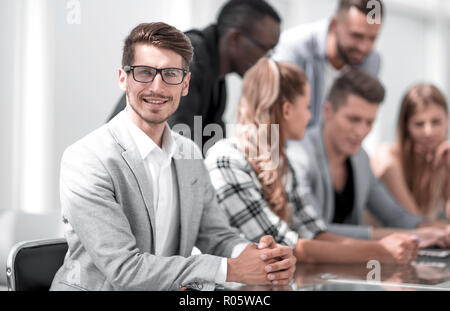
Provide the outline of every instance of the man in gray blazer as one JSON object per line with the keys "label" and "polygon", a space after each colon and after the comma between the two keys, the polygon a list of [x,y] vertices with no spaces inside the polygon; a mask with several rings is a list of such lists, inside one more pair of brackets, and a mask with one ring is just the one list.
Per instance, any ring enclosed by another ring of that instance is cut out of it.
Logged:
{"label": "man in gray blazer", "polygon": [[[139,24],[125,40],[122,62],[123,67],[119,69],[119,85],[126,93],[128,107],[113,119],[66,149],[62,158],[60,188],[63,222],[69,248],[63,265],[55,275],[51,290],[183,290],[187,289],[210,290],[218,283],[229,281],[251,284],[288,284],[295,269],[295,260],[290,247],[277,245],[271,236],[262,237],[257,246],[243,239],[231,229],[224,214],[217,204],[215,193],[198,147],[191,141],[171,131],[166,121],[179,105],[180,98],[188,93],[190,74],[187,69],[192,58],[193,51],[190,41],[182,32],[164,23]],[[190,256],[195,245],[203,254]]]}
{"label": "man in gray blazer", "polygon": [[321,118],[322,106],[333,82],[340,74],[343,68],[349,66],[356,66],[377,76],[380,69],[380,55],[373,48],[381,27],[381,19],[383,12],[383,3],[379,0],[374,1],[364,0],[341,0],[336,13],[334,17],[309,24],[303,24],[282,32],[279,42],[274,51],[274,59],[296,64],[304,70],[310,83],[311,91],[311,103],[310,108],[312,117],[308,125],[308,129],[312,126],[318,124]]}
{"label": "man in gray blazer", "polygon": [[333,85],[324,107],[324,120],[322,124],[313,128],[307,133],[302,141],[288,141],[287,156],[301,182],[308,185],[313,195],[316,209],[326,222],[331,233],[363,239],[379,239],[391,233],[400,231],[398,229],[378,228],[373,229],[362,225],[363,210],[367,208],[385,227],[412,229],[411,234],[415,234],[422,240],[419,246],[424,247],[437,243],[448,243],[448,236],[443,229],[429,227],[427,228],[413,229],[424,223],[423,218],[410,213],[397,203],[379,180],[373,175],[367,153],[361,146],[364,139],[370,132],[379,106],[384,97],[384,88],[376,78],[360,69],[354,68],[344,73]]}

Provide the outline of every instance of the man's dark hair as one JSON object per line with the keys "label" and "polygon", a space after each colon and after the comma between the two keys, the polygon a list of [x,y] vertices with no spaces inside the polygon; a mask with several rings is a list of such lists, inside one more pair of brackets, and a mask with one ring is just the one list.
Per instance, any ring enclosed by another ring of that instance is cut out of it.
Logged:
{"label": "man's dark hair", "polygon": [[180,55],[183,59],[183,65],[186,70],[188,68],[193,56],[193,48],[189,39],[184,33],[172,26],[161,22],[155,23],[142,23],[135,27],[127,37],[124,44],[122,60],[122,66],[133,65],[134,59],[134,48],[136,43],[144,43],[153,45],[159,48],[165,48],[171,50]]}
{"label": "man's dark hair", "polygon": [[266,16],[269,16],[279,23],[281,23],[281,19],[277,12],[264,0],[231,0],[225,4],[220,11],[218,16],[217,23],[219,32],[219,36],[221,36],[230,28],[236,27],[245,31],[250,32],[253,25]]}
{"label": "man's dark hair", "polygon": [[337,12],[337,14],[345,13],[347,12],[353,7],[357,8],[358,10],[366,15],[370,13],[373,9],[375,7],[371,4],[378,1],[380,8],[381,17],[383,17],[384,11],[384,6],[382,0],[341,0],[338,7]]}
{"label": "man's dark hair", "polygon": [[332,86],[327,99],[333,107],[335,111],[342,105],[346,103],[348,95],[351,94],[358,96],[373,104],[379,104],[384,100],[385,90],[383,86],[376,77],[363,70],[356,67],[353,67],[345,72],[337,79],[335,81]]}

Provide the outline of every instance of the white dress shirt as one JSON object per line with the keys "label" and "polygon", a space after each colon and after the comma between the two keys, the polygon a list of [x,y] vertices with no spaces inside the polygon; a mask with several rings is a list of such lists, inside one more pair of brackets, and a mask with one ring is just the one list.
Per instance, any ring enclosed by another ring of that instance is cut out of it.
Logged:
{"label": "white dress shirt", "polygon": [[[162,149],[136,125],[132,121],[127,107],[122,116],[129,132],[133,139],[152,178],[153,190],[153,202],[155,210],[156,229],[155,248],[155,255],[164,256],[172,256],[177,254],[179,247],[180,225],[180,217],[178,191],[175,169],[172,159],[176,151],[177,147],[167,122],[163,134]],[[227,269],[227,258],[222,258],[220,267],[216,275],[215,281],[218,285],[226,283]],[[247,245],[244,243],[235,246],[232,252],[232,258],[238,257]]]}

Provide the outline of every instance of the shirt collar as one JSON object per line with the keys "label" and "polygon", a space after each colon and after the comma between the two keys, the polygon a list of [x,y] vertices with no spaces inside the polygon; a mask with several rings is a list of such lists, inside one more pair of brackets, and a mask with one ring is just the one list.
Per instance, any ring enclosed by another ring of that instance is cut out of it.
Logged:
{"label": "shirt collar", "polygon": [[148,136],[132,121],[128,113],[128,108],[127,106],[123,112],[122,117],[124,120],[128,130],[133,139],[136,144],[142,159],[146,159],[149,154],[155,151],[163,152],[170,160],[175,153],[177,145],[172,135],[172,131],[166,122],[165,127],[163,134],[162,141],[162,149]]}

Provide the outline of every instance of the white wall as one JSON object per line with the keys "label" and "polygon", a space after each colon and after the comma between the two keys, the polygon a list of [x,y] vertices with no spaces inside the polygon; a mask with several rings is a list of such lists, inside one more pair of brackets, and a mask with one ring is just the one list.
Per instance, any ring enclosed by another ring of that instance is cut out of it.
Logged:
{"label": "white wall", "polygon": [[426,35],[425,28],[425,20],[414,18],[388,11],[378,42],[378,47],[382,55],[382,66],[380,75],[380,79],[386,87],[386,95],[384,103],[380,107],[379,112],[371,134],[366,139],[364,144],[369,153],[374,152],[377,146],[384,142],[389,142],[393,140],[395,135],[395,126],[402,97],[405,92],[412,84],[421,82],[425,77],[426,68],[425,59],[425,48],[423,44]]}
{"label": "white wall", "polygon": [[[0,79],[0,103],[2,108],[0,118],[2,151],[0,157],[0,208],[14,208],[37,212],[59,208],[58,180],[60,156],[66,147],[105,122],[121,95],[117,82],[117,69],[120,64],[123,41],[128,32],[140,22],[165,21],[183,30],[195,27],[203,27],[215,20],[219,9],[225,1],[197,0],[79,0],[81,12],[79,24],[68,24],[68,18],[74,9],[66,7],[77,0],[0,0],[0,17],[7,27],[0,27],[0,63],[3,73]],[[387,88],[387,98],[381,109],[374,131],[364,144],[371,153],[381,142],[392,140],[398,107],[401,97],[408,86],[426,79],[443,86],[446,94],[450,83],[448,77],[449,65],[446,59],[450,46],[447,39],[450,30],[448,8],[448,1],[388,0],[387,5],[387,16],[377,45],[383,56],[383,64],[381,78]],[[283,18],[283,29],[329,16],[334,12],[338,0],[270,0]],[[240,92],[240,79],[235,75],[227,78],[229,91],[229,104],[226,113],[226,120],[234,121],[236,106]],[[435,17],[436,12],[442,13],[439,23]],[[33,18],[26,18],[31,11]]]}
{"label": "white wall", "polygon": [[0,19],[5,27],[0,27],[0,37],[1,41],[0,56],[0,68],[2,68],[3,73],[0,79],[0,140],[2,147],[0,154],[0,208],[10,208],[13,204],[12,200],[13,184],[13,171],[12,167],[13,159],[13,129],[12,110],[14,109],[13,94],[13,88],[15,76],[13,68],[15,59],[13,46],[14,40],[15,16],[16,12],[14,3],[11,0],[6,2],[1,2],[0,15]]}

